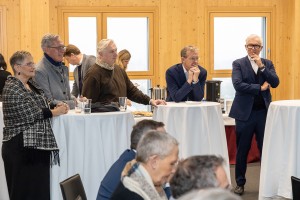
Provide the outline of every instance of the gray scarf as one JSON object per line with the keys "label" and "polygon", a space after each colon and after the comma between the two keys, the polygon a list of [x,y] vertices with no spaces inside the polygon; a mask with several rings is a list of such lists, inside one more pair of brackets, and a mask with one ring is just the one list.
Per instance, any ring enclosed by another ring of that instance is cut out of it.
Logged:
{"label": "gray scarf", "polygon": [[131,169],[128,174],[128,176],[123,177],[122,181],[124,186],[128,189],[134,192],[143,197],[144,200],[167,200],[167,196],[162,188],[160,193],[156,190],[151,178],[149,174],[145,168],[141,165],[139,163],[135,163]]}

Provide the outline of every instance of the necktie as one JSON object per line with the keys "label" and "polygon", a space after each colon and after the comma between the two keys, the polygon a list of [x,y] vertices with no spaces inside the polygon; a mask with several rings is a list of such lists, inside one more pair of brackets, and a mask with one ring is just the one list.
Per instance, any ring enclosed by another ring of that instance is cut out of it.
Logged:
{"label": "necktie", "polygon": [[83,86],[82,81],[82,75],[81,71],[82,65],[79,65],[78,68],[78,72],[79,86],[79,96],[81,96],[82,92],[82,84]]}

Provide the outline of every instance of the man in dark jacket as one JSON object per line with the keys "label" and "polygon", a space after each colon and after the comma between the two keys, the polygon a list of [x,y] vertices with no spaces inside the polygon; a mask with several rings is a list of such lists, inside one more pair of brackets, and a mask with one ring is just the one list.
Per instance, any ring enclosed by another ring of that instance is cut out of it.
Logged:
{"label": "man in dark jacket", "polygon": [[242,195],[244,192],[244,186],[246,182],[245,174],[247,167],[247,159],[253,135],[255,132],[258,147],[261,155],[262,152],[264,133],[267,112],[271,99],[270,86],[275,89],[279,84],[279,79],[277,75],[272,61],[261,58],[259,55],[263,47],[262,39],[257,35],[251,35],[247,37],[245,47],[248,54],[247,56],[236,60],[233,63],[232,76],[232,80],[236,93],[229,116],[235,119],[236,127],[236,138],[237,148],[235,172],[235,177],[237,185],[234,191],[237,194]]}

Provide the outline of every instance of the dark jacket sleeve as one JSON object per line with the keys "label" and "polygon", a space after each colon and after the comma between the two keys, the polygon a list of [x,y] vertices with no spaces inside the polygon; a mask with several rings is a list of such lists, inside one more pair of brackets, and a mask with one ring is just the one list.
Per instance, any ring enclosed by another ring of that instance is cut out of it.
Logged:
{"label": "dark jacket sleeve", "polygon": [[126,200],[143,200],[143,198],[139,195],[135,193],[124,187],[123,183],[121,181],[118,186],[112,195],[113,196],[109,199],[112,200],[121,200],[119,199]]}

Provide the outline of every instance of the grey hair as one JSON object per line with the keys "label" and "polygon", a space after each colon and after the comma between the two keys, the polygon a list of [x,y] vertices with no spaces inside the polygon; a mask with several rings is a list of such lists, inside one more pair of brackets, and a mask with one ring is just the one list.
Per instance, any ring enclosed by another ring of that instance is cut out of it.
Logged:
{"label": "grey hair", "polygon": [[48,33],[49,34],[45,34],[42,39],[41,43],[41,47],[43,50],[44,52],[45,50],[45,48],[50,47],[53,43],[55,41],[59,39],[60,37],[59,35]]}
{"label": "grey hair", "polygon": [[181,57],[185,57],[186,59],[187,55],[187,51],[196,52],[200,51],[199,50],[198,48],[191,45],[187,46],[185,46],[181,51],[180,53]]}
{"label": "grey hair", "polygon": [[219,184],[215,172],[218,167],[223,167],[224,161],[223,157],[218,157],[214,155],[203,155],[199,156],[192,156],[186,159],[179,163],[176,171],[170,181],[171,188],[173,197],[177,198],[190,191],[194,189],[200,189],[212,187],[217,187]]}
{"label": "grey hair", "polygon": [[105,50],[108,46],[108,45],[112,43],[115,44],[113,40],[111,39],[103,39],[98,43],[97,48],[97,52],[98,54],[104,52]]}
{"label": "grey hair", "polygon": [[261,46],[263,43],[262,37],[258,35],[254,34],[252,34],[248,36],[245,41],[246,41],[246,44],[248,44],[249,40],[254,38],[258,38]]}
{"label": "grey hair", "polygon": [[220,188],[206,188],[208,189],[196,190],[192,191],[183,196],[177,199],[180,200],[240,200],[242,199],[238,196],[227,190]]}
{"label": "grey hair", "polygon": [[156,131],[149,131],[148,133],[143,136],[138,144],[137,148],[137,152],[136,159],[139,162],[146,163],[151,156],[156,155],[157,155],[162,159],[171,154],[171,153],[175,146],[178,146],[178,141],[172,136],[164,132]]}
{"label": "grey hair", "polygon": [[26,58],[31,57],[32,57],[31,53],[27,51],[18,51],[14,53],[10,58],[10,64],[13,70],[14,74],[16,74],[16,69],[15,71],[14,65],[18,65],[22,63]]}
{"label": "grey hair", "polygon": [[164,123],[163,122],[159,122],[152,120],[148,120],[146,119],[139,122],[135,125],[134,124],[133,129],[131,133],[131,146],[130,144],[131,149],[136,149],[138,143],[144,134],[145,134],[151,130],[155,130],[161,127],[164,127]]}

